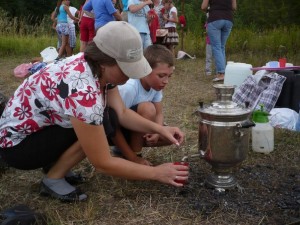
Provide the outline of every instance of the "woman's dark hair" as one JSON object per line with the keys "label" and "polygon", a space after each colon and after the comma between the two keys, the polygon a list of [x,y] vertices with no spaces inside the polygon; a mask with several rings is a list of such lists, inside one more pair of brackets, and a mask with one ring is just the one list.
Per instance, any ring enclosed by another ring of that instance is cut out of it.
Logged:
{"label": "woman's dark hair", "polygon": [[62,0],[58,0],[57,3],[55,11],[56,17],[59,13],[59,9],[62,3]]}
{"label": "woman's dark hair", "polygon": [[84,57],[90,68],[94,77],[96,77],[99,79],[100,79],[102,75],[101,72],[101,65],[113,66],[117,64],[116,60],[113,58],[104,53],[98,48],[94,42],[92,42],[88,44],[84,53]]}

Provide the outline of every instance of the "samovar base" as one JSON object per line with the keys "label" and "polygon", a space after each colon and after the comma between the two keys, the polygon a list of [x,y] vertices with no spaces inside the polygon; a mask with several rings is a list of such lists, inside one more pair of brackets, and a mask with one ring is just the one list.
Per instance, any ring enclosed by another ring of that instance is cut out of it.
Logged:
{"label": "samovar base", "polygon": [[206,178],[205,183],[208,187],[213,188],[218,188],[229,189],[233,188],[237,185],[237,181],[235,177],[231,174],[211,174]]}

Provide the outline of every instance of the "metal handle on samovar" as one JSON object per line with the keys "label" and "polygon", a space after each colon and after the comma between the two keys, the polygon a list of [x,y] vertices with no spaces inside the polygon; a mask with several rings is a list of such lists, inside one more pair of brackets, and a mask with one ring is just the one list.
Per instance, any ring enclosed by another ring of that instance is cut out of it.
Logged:
{"label": "metal handle on samovar", "polygon": [[244,136],[244,132],[240,129],[243,128],[249,128],[255,126],[255,123],[249,120],[247,120],[240,123],[238,123],[236,124],[237,130],[235,131],[235,135],[239,137],[243,137]]}

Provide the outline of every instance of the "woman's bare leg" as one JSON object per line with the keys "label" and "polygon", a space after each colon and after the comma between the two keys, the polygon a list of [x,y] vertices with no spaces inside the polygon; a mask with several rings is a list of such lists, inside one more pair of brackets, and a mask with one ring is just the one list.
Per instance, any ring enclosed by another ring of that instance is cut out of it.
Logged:
{"label": "woman's bare leg", "polygon": [[80,143],[77,141],[72,145],[62,154],[58,160],[51,168],[48,172],[47,175],[48,178],[57,179],[64,178],[65,176],[69,171],[86,157],[83,151],[82,150]]}

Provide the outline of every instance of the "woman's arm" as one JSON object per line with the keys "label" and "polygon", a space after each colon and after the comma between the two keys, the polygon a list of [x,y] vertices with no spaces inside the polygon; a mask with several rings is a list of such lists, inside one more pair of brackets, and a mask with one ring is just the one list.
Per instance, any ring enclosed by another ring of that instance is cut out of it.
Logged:
{"label": "woman's arm", "polygon": [[114,14],[113,12],[113,15],[117,21],[121,21],[122,19],[122,17],[118,9]]}
{"label": "woman's arm", "polygon": [[58,21],[57,20],[56,16],[57,18],[56,12],[56,8],[51,14],[51,20],[54,22]]}
{"label": "woman's arm", "polygon": [[237,4],[236,0],[232,0],[232,9],[235,10],[237,9]]}
{"label": "woman's arm", "polygon": [[209,0],[203,0],[201,7],[201,10],[206,13],[209,5]]}
{"label": "woman's arm", "polygon": [[78,138],[80,144],[84,152],[88,159],[96,169],[97,171],[106,173],[107,174],[124,178],[128,179],[143,180],[155,180],[159,181],[163,183],[171,184],[175,186],[182,186],[182,184],[177,183],[174,181],[176,176],[182,176],[181,180],[186,180],[188,177],[188,168],[184,166],[173,165],[172,163],[166,163],[159,166],[154,167],[146,166],[140,164],[134,163],[124,159],[116,157],[112,157],[109,151],[109,147],[103,126],[101,125],[93,125],[87,124],[77,119],[78,118],[71,117],[71,122]]}
{"label": "woman's arm", "polygon": [[172,16],[168,17],[168,16],[164,14],[163,17],[166,22],[178,23],[178,19],[177,14],[176,12],[171,12]]}
{"label": "woman's arm", "polygon": [[71,12],[70,11],[68,6],[64,5],[64,8],[70,18],[75,21],[78,22],[79,19],[73,16]]}
{"label": "woman's arm", "polygon": [[178,23],[178,19],[177,14],[176,12],[171,12],[172,16],[172,19],[169,19],[169,21],[174,23]]}

